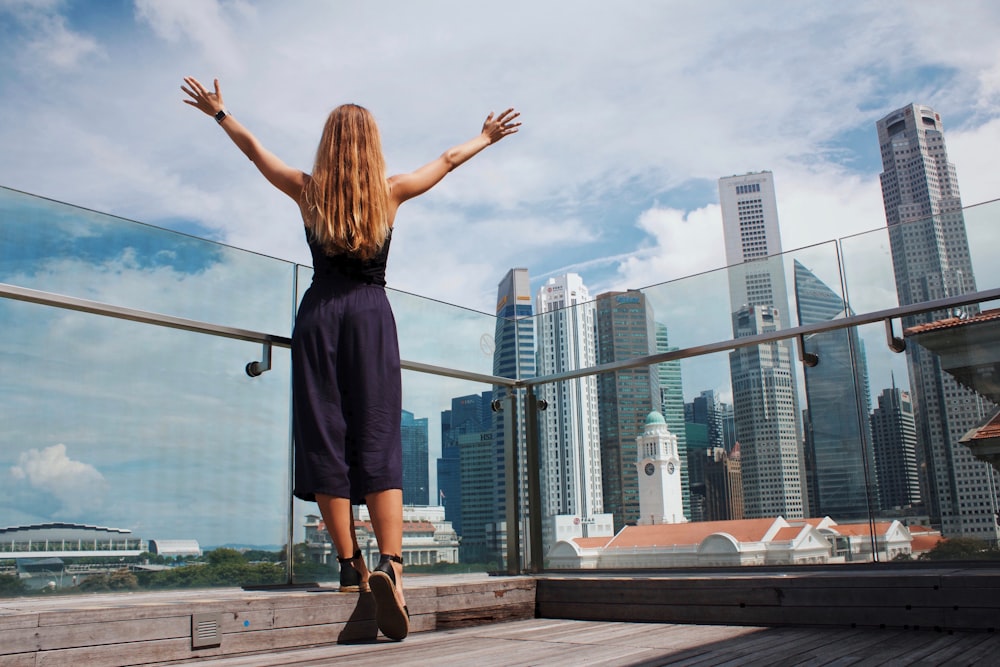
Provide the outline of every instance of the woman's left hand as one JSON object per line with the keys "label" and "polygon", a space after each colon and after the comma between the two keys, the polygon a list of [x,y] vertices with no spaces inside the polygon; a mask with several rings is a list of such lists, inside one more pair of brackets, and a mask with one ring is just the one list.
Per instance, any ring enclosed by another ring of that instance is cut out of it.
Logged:
{"label": "woman's left hand", "polygon": [[482,134],[486,136],[490,144],[495,143],[510,134],[516,133],[521,122],[513,122],[519,117],[520,113],[515,111],[513,108],[509,108],[494,118],[492,111],[488,116],[483,125]]}
{"label": "woman's left hand", "polygon": [[207,114],[214,117],[219,111],[225,108],[221,93],[218,78],[214,79],[214,92],[208,91],[195,77],[185,77],[184,81],[188,86],[181,86],[182,91],[192,98],[183,100],[185,103],[195,107]]}

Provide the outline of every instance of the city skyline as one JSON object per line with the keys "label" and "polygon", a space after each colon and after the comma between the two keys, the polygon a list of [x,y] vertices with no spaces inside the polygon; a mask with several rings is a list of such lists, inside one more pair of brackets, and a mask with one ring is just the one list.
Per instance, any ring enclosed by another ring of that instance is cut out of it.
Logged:
{"label": "city skyline", "polygon": [[[497,22],[480,22],[480,9],[459,4],[427,10],[401,5],[386,22],[381,8],[239,2],[13,2],[0,3],[0,52],[9,66],[0,75],[0,136],[9,158],[0,163],[1,185],[287,259],[306,261],[306,249],[293,205],[269,190],[213,124],[180,103],[180,76],[220,77],[231,109],[288,162],[308,169],[323,116],[339,101],[359,101],[377,112],[391,169],[411,169],[476,132],[485,112],[512,103],[524,112],[524,130],[447,178],[439,191],[400,212],[389,271],[390,286],[492,315],[495,279],[510,266],[532,266],[530,293],[551,276],[577,271],[596,292],[652,285],[725,265],[717,178],[767,168],[778,177],[785,248],[798,248],[885,226],[878,176],[881,168],[874,121],[911,100],[928,104],[949,119],[948,147],[970,205],[995,197],[993,156],[1000,141],[1000,69],[990,45],[1000,21],[1000,8],[988,2],[970,3],[941,31],[939,9],[891,2],[874,7],[773,5],[746,16],[741,5],[614,8],[602,3],[577,5],[568,25],[563,12],[514,3]],[[70,413],[73,428],[46,430],[20,420],[4,470],[15,478],[17,517],[101,511],[111,520],[120,515],[121,480],[158,466],[171,470],[169,456],[195,456],[205,440],[229,441],[229,434],[187,429],[186,419],[206,413],[205,423],[241,424],[233,444],[273,442],[273,464],[244,472],[249,458],[212,450],[205,464],[232,473],[224,487],[234,494],[247,484],[268,490],[249,511],[280,524],[283,512],[269,501],[286,493],[271,475],[283,465],[282,428],[273,433],[260,426],[284,405],[260,395],[276,381],[267,376],[233,389],[217,380],[247,362],[245,350],[220,345],[211,359],[187,358],[208,379],[202,383],[157,368],[156,387],[127,388],[132,442],[101,442],[99,395],[83,397]],[[132,305],[136,294],[157,293],[155,310],[286,335],[291,306],[279,280],[218,248],[206,251],[123,242],[107,254],[89,255],[74,225],[53,224],[48,232],[80,255],[24,259],[13,275],[51,274],[54,292],[73,293],[87,259],[100,267],[101,280],[85,287],[88,298]],[[120,349],[114,336],[75,317],[70,320],[94,339],[82,359],[49,358],[50,366],[64,362],[100,386],[117,386],[110,361],[127,371],[149,367],[148,348]],[[705,311],[724,293],[695,290],[670,319],[673,346],[720,339],[717,313]],[[870,279],[868,255],[848,252],[857,312],[896,304],[890,276]],[[404,380],[414,413],[429,417],[445,407],[442,396],[474,393],[483,387],[441,381],[426,393],[410,373]],[[281,318],[247,321],[226,296],[250,293],[256,301],[276,300]],[[160,392],[185,408],[169,436],[148,426]],[[721,390],[727,368],[717,358],[708,383],[685,378],[686,399],[703,389]],[[172,527],[188,520],[183,508],[204,502],[194,485],[167,509]],[[205,530],[234,531],[230,507],[215,500]],[[47,320],[23,332],[25,350],[57,328]],[[185,349],[175,337],[153,334],[162,350]],[[427,359],[412,351],[422,336],[401,340],[406,358]],[[827,265],[806,263],[822,280],[835,284]],[[509,45],[516,37],[517,55],[480,57]],[[49,366],[32,366],[30,384],[49,377]],[[885,363],[871,374],[878,388],[889,378]],[[423,77],[399,77],[400,61],[423,73]],[[189,298],[196,285],[210,286],[205,299]],[[211,391],[221,385],[228,393],[224,406]],[[164,508],[151,502],[145,511],[159,519]],[[59,469],[52,477],[37,473],[43,463]],[[431,420],[431,457],[440,442]],[[980,241],[971,252],[997,246]],[[445,31],[461,39],[436,40]]]}

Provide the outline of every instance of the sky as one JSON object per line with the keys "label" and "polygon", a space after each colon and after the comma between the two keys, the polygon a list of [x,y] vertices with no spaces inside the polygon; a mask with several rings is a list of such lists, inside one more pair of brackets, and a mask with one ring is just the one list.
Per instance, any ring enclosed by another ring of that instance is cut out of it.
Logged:
{"label": "sky", "polygon": [[[1000,4],[986,0],[953,5],[920,1],[864,3],[695,1],[611,3],[585,0],[505,3],[203,0],[0,0],[0,186],[211,240],[290,262],[309,262],[296,206],[264,181],[210,118],[182,103],[181,77],[219,78],[227,108],[285,161],[308,172],[324,119],[332,108],[347,101],[365,105],[379,122],[390,172],[409,172],[478,133],[486,114],[513,106],[521,112],[522,129],[463,165],[429,193],[404,205],[398,214],[387,278],[396,296],[397,317],[425,334],[402,340],[403,357],[456,366],[455,348],[420,341],[472,341],[476,370],[490,373],[489,358],[477,345],[490,331],[495,304],[497,284],[510,267],[528,267],[534,289],[561,272],[579,272],[592,293],[667,283],[656,301],[675,303],[672,344],[689,345],[728,338],[727,306],[700,317],[705,302],[727,293],[718,269],[725,264],[717,184],[719,177],[763,170],[774,172],[783,249],[808,248],[797,255],[822,279],[836,284],[835,248],[827,242],[884,227],[875,121],[911,101],[932,106],[943,117],[950,160],[955,163],[966,206],[997,198],[995,163],[1000,131]],[[195,318],[224,319],[227,325],[268,328],[288,304],[260,305],[276,288],[253,274],[254,261],[192,250],[173,235],[166,255],[136,251],[98,258],[106,281],[81,284],[72,258],[36,257],[12,269],[27,285]],[[7,524],[75,514],[51,492],[72,477],[94,488],[115,489],[109,462],[66,430],[54,429],[0,460],[22,491],[20,508]],[[883,259],[877,282],[864,252],[844,257],[857,310],[894,306]],[[156,290],[165,275],[210,295],[246,288],[256,310]],[[403,405],[435,425],[442,397],[479,392],[474,384],[442,381],[432,401]],[[23,339],[22,356],[55,325],[42,322]],[[437,302],[469,309],[440,326]],[[45,492],[54,508],[33,514],[25,509]],[[881,364],[881,378],[900,369],[898,360]],[[43,474],[44,465],[57,466],[70,478]],[[864,236],[844,242],[843,249],[867,246]],[[691,380],[685,375],[685,393],[706,388]],[[711,377],[726,363],[722,357],[709,363]],[[113,359],[115,351],[101,347],[91,353]],[[127,514],[105,512],[111,525]],[[241,384],[235,391],[268,393]],[[404,292],[430,298],[416,304]]]}

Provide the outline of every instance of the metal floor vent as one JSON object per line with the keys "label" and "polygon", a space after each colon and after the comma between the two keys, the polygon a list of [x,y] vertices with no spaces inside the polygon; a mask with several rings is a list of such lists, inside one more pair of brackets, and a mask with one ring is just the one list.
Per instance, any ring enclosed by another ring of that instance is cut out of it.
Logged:
{"label": "metal floor vent", "polygon": [[191,626],[191,631],[192,649],[216,647],[221,645],[221,627],[222,617],[221,613],[200,613],[192,615]]}

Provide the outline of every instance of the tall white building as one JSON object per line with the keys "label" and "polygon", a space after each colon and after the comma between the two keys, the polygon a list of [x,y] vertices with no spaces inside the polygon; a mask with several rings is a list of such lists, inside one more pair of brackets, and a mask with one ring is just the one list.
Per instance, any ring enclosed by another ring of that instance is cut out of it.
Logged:
{"label": "tall white building", "polygon": [[[540,413],[543,516],[576,515],[585,520],[603,512],[602,481],[597,383],[595,375],[583,378],[543,385],[538,390],[538,397],[548,402],[548,408]],[[549,375],[596,365],[596,308],[580,276],[571,273],[549,279],[539,290],[536,299],[537,325],[537,371],[539,375]]]}
{"label": "tall white building", "polygon": [[[729,354],[734,407],[736,438],[741,447],[745,518],[757,518],[779,515],[789,518],[800,518],[808,513],[803,486],[804,473],[800,422],[791,342],[784,342],[736,350]],[[734,338],[792,327],[784,271],[773,176],[770,171],[720,178],[719,185],[728,271]]]}
{"label": "tall white building", "polygon": [[[883,165],[880,176],[899,304],[905,305],[976,291],[955,167],[948,159],[940,115],[928,106],[910,104],[885,116],[876,123]],[[915,414],[920,464],[926,471],[928,512],[945,537],[968,536],[995,542],[1000,539],[998,473],[988,464],[978,460],[959,439],[985,418],[984,398],[958,384],[954,378],[942,370],[936,355],[913,343],[906,350]],[[903,319],[905,328],[952,316],[939,311]],[[974,305],[963,309],[967,314],[979,311]]]}

